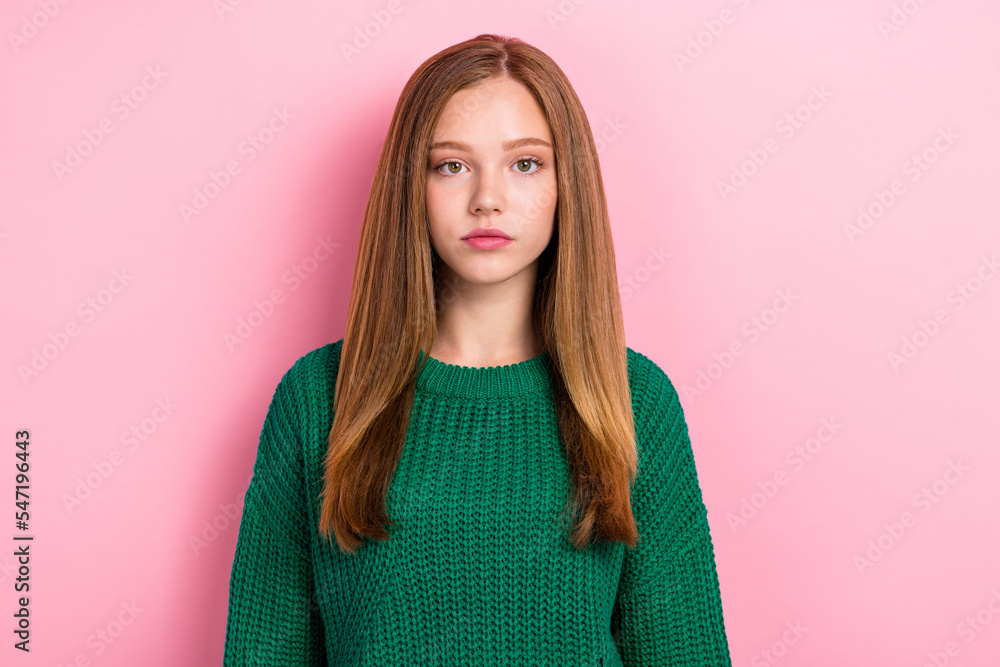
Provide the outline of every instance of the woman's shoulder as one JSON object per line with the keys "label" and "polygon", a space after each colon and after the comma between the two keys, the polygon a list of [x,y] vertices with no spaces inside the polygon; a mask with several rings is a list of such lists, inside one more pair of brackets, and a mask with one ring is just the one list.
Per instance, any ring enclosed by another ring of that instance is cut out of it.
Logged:
{"label": "woman's shoulder", "polygon": [[342,338],[336,341],[324,344],[304,354],[297,359],[289,370],[288,374],[299,375],[305,375],[332,370],[335,372],[338,364],[344,339]]}
{"label": "woman's shoulder", "polygon": [[654,361],[648,356],[627,346],[626,353],[629,383],[634,403],[643,399],[648,402],[673,404],[680,401],[677,392],[667,373]]}
{"label": "woman's shoulder", "polygon": [[343,339],[322,345],[300,356],[283,375],[278,386],[297,395],[300,401],[318,400],[326,402],[332,394],[336,379]]}
{"label": "woman's shoulder", "polygon": [[628,371],[636,431],[640,442],[658,440],[666,433],[674,433],[678,427],[686,431],[686,421],[679,395],[668,375],[663,368],[649,357],[627,347]]}
{"label": "woman's shoulder", "polygon": [[667,374],[659,365],[647,356],[630,349],[628,353],[630,388],[632,392],[639,470],[637,482],[643,489],[668,489],[685,488],[690,503],[700,499],[697,471],[686,419],[679,395]]}

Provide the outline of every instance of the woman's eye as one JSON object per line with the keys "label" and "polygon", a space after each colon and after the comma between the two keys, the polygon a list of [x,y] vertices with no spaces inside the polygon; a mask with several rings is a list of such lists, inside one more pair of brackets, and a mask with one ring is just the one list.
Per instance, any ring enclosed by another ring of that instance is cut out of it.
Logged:
{"label": "woman's eye", "polygon": [[[516,172],[528,176],[535,176],[543,164],[538,158],[522,158],[514,162],[513,168]],[[447,177],[457,175],[464,173],[463,169],[467,170],[467,168],[463,163],[455,161],[442,162],[436,169],[438,172]],[[534,169],[531,168],[534,164]]]}
{"label": "woman's eye", "polygon": [[[532,164],[538,166],[538,163],[536,161],[529,159],[523,159],[515,162],[515,167],[519,172],[524,173],[531,173],[529,170]],[[521,169],[523,165],[524,169]]]}

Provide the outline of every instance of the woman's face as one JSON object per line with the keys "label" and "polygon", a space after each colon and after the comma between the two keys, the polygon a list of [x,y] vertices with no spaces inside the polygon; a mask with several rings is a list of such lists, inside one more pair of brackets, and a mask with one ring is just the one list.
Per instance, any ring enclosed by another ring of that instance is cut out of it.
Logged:
{"label": "woman's face", "polygon": [[[433,132],[428,160],[426,203],[432,245],[439,257],[438,278],[482,285],[524,280],[534,287],[538,258],[552,238],[557,197],[557,184],[552,136],[545,114],[527,87],[519,82],[506,78],[489,80],[455,93],[445,106]],[[478,228],[503,232],[511,240],[471,238]]]}

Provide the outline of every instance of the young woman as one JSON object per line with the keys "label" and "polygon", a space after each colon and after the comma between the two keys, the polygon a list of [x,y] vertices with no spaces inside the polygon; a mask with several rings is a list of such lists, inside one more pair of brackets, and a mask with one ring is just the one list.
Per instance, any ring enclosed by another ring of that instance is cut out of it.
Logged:
{"label": "young woman", "polygon": [[266,417],[244,510],[231,578],[224,665],[378,665],[653,665],[730,666],[713,546],[683,412],[672,383],[654,362],[625,345],[611,231],[594,140],[583,107],[561,69],[541,51],[517,39],[482,35],[439,52],[420,66],[401,93],[375,176],[359,242],[345,336],[301,357],[279,382]]}

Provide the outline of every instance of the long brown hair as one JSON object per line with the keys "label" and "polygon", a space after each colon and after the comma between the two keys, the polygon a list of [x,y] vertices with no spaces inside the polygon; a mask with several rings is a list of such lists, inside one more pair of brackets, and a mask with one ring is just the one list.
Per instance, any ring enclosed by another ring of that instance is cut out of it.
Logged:
{"label": "long brown hair", "polygon": [[[506,76],[522,83],[532,92],[546,116],[553,134],[558,195],[553,238],[539,259],[533,318],[548,355],[558,421],[571,473],[573,493],[567,508],[575,520],[570,543],[583,550],[595,536],[635,546],[638,536],[630,504],[630,485],[638,467],[624,333],[611,229],[595,143],[584,108],[562,70],[542,51],[516,38],[485,34],[444,49],[424,62],[408,80],[397,103],[372,185],[360,236],[334,398],[334,420],[329,434],[319,531],[327,540],[333,532],[342,551],[352,554],[365,537],[388,540],[386,499],[406,438],[421,350],[428,355],[435,339],[438,291],[436,261],[426,224],[425,194],[427,162],[433,129],[444,106],[454,93],[489,79]],[[475,101],[462,113],[474,113]]]}

